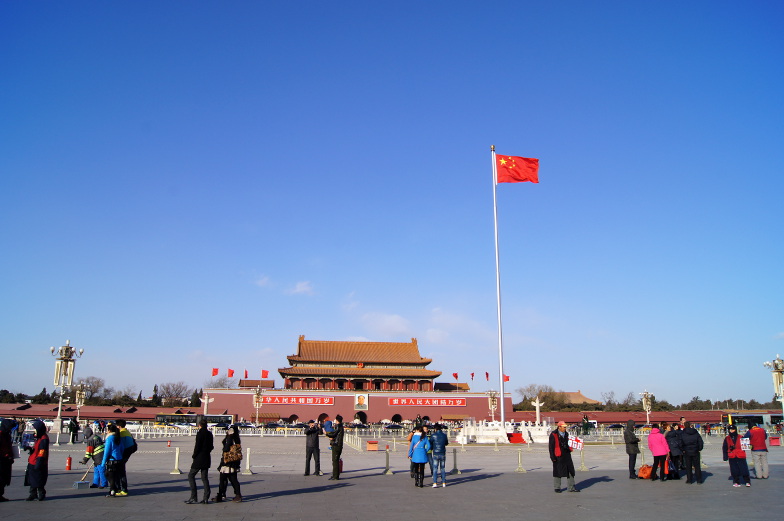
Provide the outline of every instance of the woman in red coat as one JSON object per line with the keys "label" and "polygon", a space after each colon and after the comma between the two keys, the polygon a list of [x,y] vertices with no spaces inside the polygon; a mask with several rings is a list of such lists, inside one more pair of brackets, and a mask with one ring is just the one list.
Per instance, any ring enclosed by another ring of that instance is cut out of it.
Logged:
{"label": "woman in red coat", "polygon": [[723,457],[724,461],[729,461],[730,468],[733,480],[733,487],[738,487],[742,486],[741,479],[745,480],[745,485],[750,488],[750,478],[748,466],[746,460],[746,454],[741,445],[741,438],[738,434],[736,425],[730,425],[728,434],[723,443]]}

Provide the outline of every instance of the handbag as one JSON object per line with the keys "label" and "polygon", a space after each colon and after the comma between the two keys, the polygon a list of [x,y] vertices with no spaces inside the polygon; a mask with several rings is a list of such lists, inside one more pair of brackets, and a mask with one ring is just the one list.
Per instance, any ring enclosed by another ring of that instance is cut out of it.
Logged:
{"label": "handbag", "polygon": [[638,477],[641,479],[650,479],[652,472],[652,466],[648,465],[643,465],[639,468],[638,473]]}
{"label": "handbag", "polygon": [[240,444],[233,444],[228,451],[223,453],[223,458],[224,462],[228,463],[240,461],[242,460],[242,449]]}

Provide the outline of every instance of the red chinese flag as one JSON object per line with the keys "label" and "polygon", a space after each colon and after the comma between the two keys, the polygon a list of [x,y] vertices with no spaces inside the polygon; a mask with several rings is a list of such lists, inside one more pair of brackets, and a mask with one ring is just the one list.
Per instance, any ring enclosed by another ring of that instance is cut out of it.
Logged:
{"label": "red chinese flag", "polygon": [[510,377],[508,375],[504,375],[504,382],[508,382],[510,381]]}
{"label": "red chinese flag", "polygon": [[489,381],[489,372],[484,373],[486,374],[486,380]]}
{"label": "red chinese flag", "polygon": [[244,371],[244,378],[247,379],[248,379],[248,371],[246,368]]}
{"label": "red chinese flag", "polygon": [[529,182],[538,183],[538,176],[539,160],[534,158],[527,158],[521,157],[496,155],[497,183],[508,182],[506,183]]}
{"label": "red chinese flag", "polygon": [[264,379],[268,378],[269,374],[269,371],[267,370],[262,370],[261,373],[262,378]]}
{"label": "red chinese flag", "polygon": [[234,375],[234,370],[229,368],[227,374],[228,378],[232,378]]}
{"label": "red chinese flag", "polygon": [[472,373],[474,372],[470,373],[471,377],[472,382],[474,379],[474,373]]}
{"label": "red chinese flag", "polygon": [[218,375],[219,373],[219,369],[217,368],[212,368],[212,375],[213,377]]}
{"label": "red chinese flag", "polygon": [[455,380],[458,380],[458,373],[453,373],[453,378],[454,376]]}

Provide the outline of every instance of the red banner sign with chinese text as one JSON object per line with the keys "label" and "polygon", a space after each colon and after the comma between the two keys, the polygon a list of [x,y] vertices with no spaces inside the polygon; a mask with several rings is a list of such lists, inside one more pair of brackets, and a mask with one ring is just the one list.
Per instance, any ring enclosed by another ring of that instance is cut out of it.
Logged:
{"label": "red banner sign with chinese text", "polygon": [[388,398],[388,406],[449,406],[462,407],[466,406],[466,398],[417,398],[398,397],[394,398]]}

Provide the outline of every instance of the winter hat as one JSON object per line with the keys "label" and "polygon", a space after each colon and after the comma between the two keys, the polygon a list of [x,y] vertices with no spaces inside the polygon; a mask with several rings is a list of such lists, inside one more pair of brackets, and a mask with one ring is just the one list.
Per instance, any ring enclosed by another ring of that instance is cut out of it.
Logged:
{"label": "winter hat", "polygon": [[39,420],[41,419],[35,419],[37,420],[33,420],[31,424],[34,429],[36,432],[36,434],[40,436],[46,432],[46,426],[43,421]]}
{"label": "winter hat", "polygon": [[9,432],[13,429],[15,423],[12,420],[5,418],[1,419],[0,420],[0,431]]}

